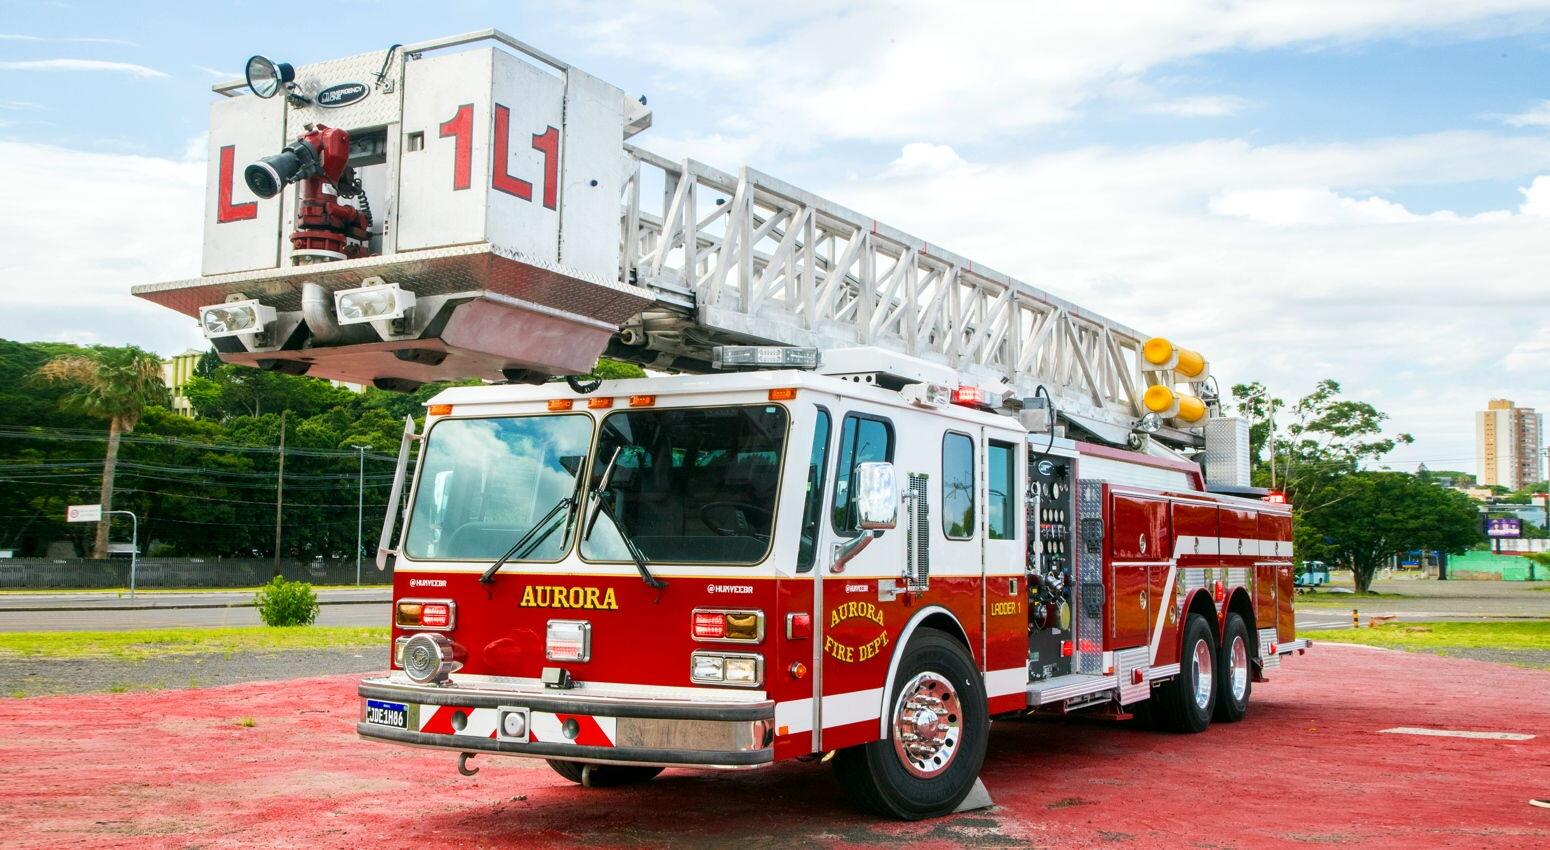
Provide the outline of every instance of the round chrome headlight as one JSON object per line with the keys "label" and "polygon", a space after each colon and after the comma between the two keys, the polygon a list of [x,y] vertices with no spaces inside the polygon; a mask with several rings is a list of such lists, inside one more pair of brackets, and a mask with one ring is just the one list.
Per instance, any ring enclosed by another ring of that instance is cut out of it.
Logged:
{"label": "round chrome headlight", "polygon": [[402,666],[405,673],[412,681],[423,684],[442,681],[459,666],[454,659],[452,642],[444,636],[437,634],[419,634],[410,638],[404,645],[402,656]]}

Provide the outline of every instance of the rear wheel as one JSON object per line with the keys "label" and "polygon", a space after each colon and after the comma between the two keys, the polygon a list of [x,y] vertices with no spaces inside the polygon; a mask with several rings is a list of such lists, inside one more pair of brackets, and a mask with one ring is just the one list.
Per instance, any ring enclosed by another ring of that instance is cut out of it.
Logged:
{"label": "rear wheel", "polygon": [[600,765],[555,759],[547,759],[547,763],[556,773],[569,780],[588,787],[615,787],[643,783],[653,778],[662,771],[662,767],[650,766]]}
{"label": "rear wheel", "polygon": [[1153,691],[1153,706],[1162,727],[1177,732],[1199,733],[1211,723],[1217,689],[1214,674],[1217,653],[1212,627],[1201,614],[1189,614],[1185,625],[1179,674]]}
{"label": "rear wheel", "polygon": [[941,816],[952,812],[974,787],[984,758],[988,737],[988,714],[983,683],[968,653],[958,641],[935,629],[923,629],[909,642],[893,683],[887,738],[841,751],[834,759],[835,774],[853,802],[877,814],[909,820]]}
{"label": "rear wheel", "polygon": [[1237,722],[1246,715],[1252,690],[1251,655],[1249,648],[1249,632],[1241,616],[1235,613],[1228,616],[1222,644],[1218,658],[1217,683],[1217,698],[1214,719],[1219,722]]}

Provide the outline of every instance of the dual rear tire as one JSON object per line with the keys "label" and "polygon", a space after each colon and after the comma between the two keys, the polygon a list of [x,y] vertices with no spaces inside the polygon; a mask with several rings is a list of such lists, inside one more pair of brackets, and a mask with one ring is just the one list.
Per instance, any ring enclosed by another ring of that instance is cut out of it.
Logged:
{"label": "dual rear tire", "polygon": [[1228,615],[1220,644],[1211,623],[1199,613],[1187,615],[1182,644],[1179,675],[1154,689],[1149,707],[1154,720],[1163,728],[1180,733],[1197,733],[1205,730],[1212,721],[1235,722],[1246,716],[1252,688],[1252,654],[1247,626],[1241,616],[1235,613]]}

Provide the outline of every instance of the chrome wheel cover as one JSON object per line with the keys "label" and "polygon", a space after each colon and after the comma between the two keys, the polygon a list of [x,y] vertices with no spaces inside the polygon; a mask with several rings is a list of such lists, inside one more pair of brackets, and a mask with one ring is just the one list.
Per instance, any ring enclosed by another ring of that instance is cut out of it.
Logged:
{"label": "chrome wheel cover", "polygon": [[1212,692],[1213,665],[1211,648],[1205,639],[1196,641],[1192,652],[1193,660],[1192,680],[1194,700],[1197,708],[1204,710],[1209,706]]}
{"label": "chrome wheel cover", "polygon": [[1245,640],[1241,635],[1236,635],[1231,648],[1230,664],[1231,684],[1231,693],[1235,702],[1242,702],[1247,691],[1249,678],[1249,664]]}
{"label": "chrome wheel cover", "polygon": [[963,715],[957,694],[946,678],[929,671],[915,676],[902,687],[893,712],[893,740],[895,752],[901,763],[911,775],[921,778],[932,778],[948,768],[954,759],[962,733]]}

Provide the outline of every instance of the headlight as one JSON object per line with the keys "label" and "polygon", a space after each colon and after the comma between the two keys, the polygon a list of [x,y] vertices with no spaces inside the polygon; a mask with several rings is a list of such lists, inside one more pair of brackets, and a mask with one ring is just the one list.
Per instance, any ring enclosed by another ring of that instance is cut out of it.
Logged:
{"label": "headlight", "polygon": [[440,634],[419,634],[410,638],[404,645],[402,656],[402,666],[406,675],[416,683],[425,684],[444,680],[460,666],[454,659],[452,642]]}
{"label": "headlight", "polygon": [[703,684],[722,684],[743,687],[757,687],[762,684],[763,664],[763,655],[751,653],[694,652],[691,656],[691,682]]}
{"label": "headlight", "polygon": [[415,295],[395,284],[379,284],[334,292],[336,312],[340,324],[348,324],[397,319],[404,317],[415,304]]}
{"label": "headlight", "polygon": [[205,337],[212,339],[216,338],[259,333],[276,317],[276,309],[260,303],[256,298],[202,307],[199,311],[200,324]]}

